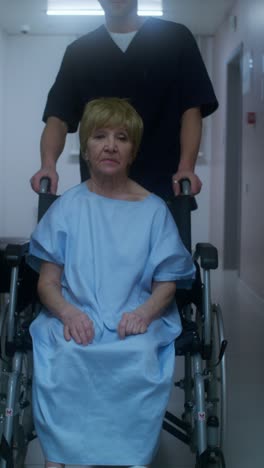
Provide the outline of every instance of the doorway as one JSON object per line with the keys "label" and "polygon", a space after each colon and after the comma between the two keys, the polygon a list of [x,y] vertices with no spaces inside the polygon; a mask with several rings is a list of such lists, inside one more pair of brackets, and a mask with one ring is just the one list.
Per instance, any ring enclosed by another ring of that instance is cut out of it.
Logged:
{"label": "doorway", "polygon": [[224,248],[223,265],[224,269],[240,271],[240,242],[241,220],[241,193],[242,139],[242,70],[243,46],[241,45],[234,52],[227,63],[227,97],[226,134],[226,153],[225,176],[225,198],[224,221]]}

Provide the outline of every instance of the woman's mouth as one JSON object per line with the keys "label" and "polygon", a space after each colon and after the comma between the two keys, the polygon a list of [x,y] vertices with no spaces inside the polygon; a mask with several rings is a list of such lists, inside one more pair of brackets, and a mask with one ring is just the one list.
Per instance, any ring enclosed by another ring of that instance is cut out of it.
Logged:
{"label": "woman's mouth", "polygon": [[114,159],[109,158],[105,158],[101,161],[103,162],[111,164],[119,164],[119,161],[118,161]]}

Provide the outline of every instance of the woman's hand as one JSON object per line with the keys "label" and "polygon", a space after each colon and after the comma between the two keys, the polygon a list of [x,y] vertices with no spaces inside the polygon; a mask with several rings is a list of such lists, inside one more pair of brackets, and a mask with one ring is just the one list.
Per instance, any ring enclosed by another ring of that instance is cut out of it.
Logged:
{"label": "woman's hand", "polygon": [[94,328],[92,320],[84,313],[72,307],[72,308],[63,314],[62,315],[61,319],[63,323],[64,327],[64,337],[66,341],[70,341],[72,337],[77,344],[87,345],[93,341],[94,335]]}
{"label": "woman's hand", "polygon": [[148,327],[148,323],[147,322],[140,314],[135,311],[134,312],[124,313],[118,325],[118,329],[117,330],[120,338],[123,339],[127,336],[132,335],[142,334],[146,332]]}
{"label": "woman's hand", "polygon": [[134,312],[124,313],[118,325],[117,330],[120,338],[123,339],[127,336],[145,333],[152,322],[162,316],[163,312],[171,302],[175,296],[176,290],[176,283],[173,281],[166,281],[162,282],[152,282],[152,292],[148,300],[133,311]]}

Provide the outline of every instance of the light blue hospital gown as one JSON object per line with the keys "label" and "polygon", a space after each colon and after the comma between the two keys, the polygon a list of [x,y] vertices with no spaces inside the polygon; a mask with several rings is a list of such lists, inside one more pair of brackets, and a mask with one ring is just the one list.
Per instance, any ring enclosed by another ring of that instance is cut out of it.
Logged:
{"label": "light blue hospital gown", "polygon": [[143,465],[150,462],[157,448],[163,418],[169,397],[174,369],[174,341],[181,331],[181,324],[175,301],[167,310],[163,317],[153,322],[145,334],[130,336],[120,341],[116,329],[123,313],[132,311],[147,300],[151,292],[152,281],[189,280],[195,275],[191,257],[182,245],[174,222],[164,201],[152,194],[141,201],[125,201],[106,198],[88,191],[87,184],[83,183],[69,190],[52,205],[33,233],[30,248],[31,257],[29,261],[36,269],[40,259],[63,265],[62,290],[63,296],[94,320],[95,338],[92,344],[85,346],[64,340],[62,323],[44,308],[32,324],[30,330],[33,341],[34,357],[33,407],[36,430],[46,459],[67,464],[84,465]]}

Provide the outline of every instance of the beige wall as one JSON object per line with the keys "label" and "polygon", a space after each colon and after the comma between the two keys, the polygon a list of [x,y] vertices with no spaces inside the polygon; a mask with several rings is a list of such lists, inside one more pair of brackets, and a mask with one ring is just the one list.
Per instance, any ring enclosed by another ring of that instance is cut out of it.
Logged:
{"label": "beige wall", "polygon": [[[3,184],[1,188],[4,194],[4,221],[0,223],[0,236],[28,237],[36,225],[38,197],[31,189],[29,182],[30,177],[36,172],[40,164],[39,144],[43,126],[41,119],[48,91],[54,79],[65,48],[75,38],[71,36],[25,36],[17,35],[11,36],[7,35],[5,41],[4,94],[3,147],[3,157],[4,173]],[[60,175],[59,194],[79,182],[78,166],[71,154],[74,143],[73,138],[68,138],[64,153],[58,165],[58,170]]]}
{"label": "beige wall", "polygon": [[[245,57],[252,56],[253,60],[253,66],[250,86],[242,96],[242,162],[241,213],[241,239],[240,276],[243,281],[260,296],[264,297],[264,211],[263,207],[264,193],[264,185],[263,181],[264,173],[264,4],[263,0],[238,0],[231,14],[237,17],[237,29],[232,28],[230,17],[228,17],[216,35],[215,39],[214,72],[214,85],[220,104],[219,110],[213,117],[213,143],[211,189],[211,211],[210,238],[217,246],[221,255],[223,254],[224,240],[224,193],[225,169],[228,169],[228,161],[225,161],[225,146],[226,131],[225,127],[226,115],[226,93],[227,89],[226,70],[226,65],[233,53],[242,42]],[[257,122],[255,126],[248,125],[246,121],[247,112],[256,112]],[[246,80],[246,75],[242,73],[242,77]]]}
{"label": "beige wall", "polygon": [[0,27],[0,233],[1,231],[1,226],[3,222],[4,212],[4,191],[3,187],[4,171],[4,165],[3,144],[3,140],[4,134],[3,130],[4,114],[4,77],[5,55],[5,36],[3,32]]}

